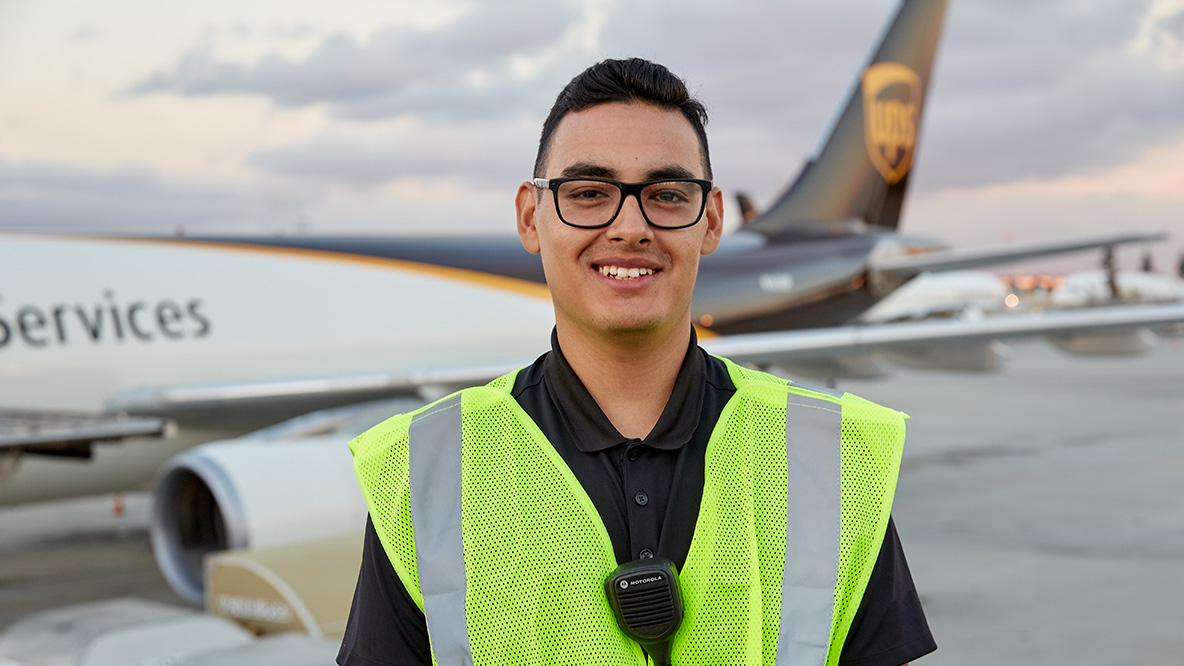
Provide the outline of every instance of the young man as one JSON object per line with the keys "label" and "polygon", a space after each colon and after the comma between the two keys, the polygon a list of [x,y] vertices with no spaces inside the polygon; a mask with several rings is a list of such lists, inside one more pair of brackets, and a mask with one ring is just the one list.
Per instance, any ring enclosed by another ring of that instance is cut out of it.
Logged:
{"label": "young man", "polygon": [[339,661],[341,665],[463,664],[645,664],[646,655],[615,624],[602,583],[618,564],[668,557],[678,570],[685,617],[672,643],[672,664],[847,664],[896,666],[935,649],[888,513],[903,439],[903,416],[848,395],[805,389],[709,356],[697,346],[689,310],[700,256],[716,249],[722,230],[722,193],[712,185],[703,106],[661,65],[633,59],[603,61],[577,76],[560,95],[543,129],[533,180],[520,186],[516,199],[518,231],[525,249],[541,255],[555,310],[552,350],[526,369],[379,425],[350,444],[370,511],[363,565]]}

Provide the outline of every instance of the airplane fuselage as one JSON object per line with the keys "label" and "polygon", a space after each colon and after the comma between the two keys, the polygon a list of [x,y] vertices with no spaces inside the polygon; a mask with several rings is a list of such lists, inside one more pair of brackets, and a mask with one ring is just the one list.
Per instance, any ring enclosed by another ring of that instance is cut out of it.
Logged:
{"label": "airplane fuselage", "polygon": [[[399,238],[341,237],[210,238],[206,239],[7,235],[0,240],[0,403],[9,408],[101,411],[114,394],[139,387],[352,373],[383,369],[471,365],[493,357],[528,360],[545,350],[553,316],[539,260],[523,250],[516,237]],[[727,237],[718,251],[702,259],[692,318],[704,333],[730,334],[838,325],[853,319],[881,298],[867,283],[868,259],[884,234],[800,234],[774,238],[740,232]]]}
{"label": "airplane fuselage", "polygon": [[[720,334],[744,333],[838,325],[851,320],[883,296],[870,290],[865,278],[870,254],[884,238],[901,238],[895,233],[798,230],[770,236],[740,231],[724,237],[719,250],[702,258],[692,311],[693,322],[704,330]],[[546,286],[540,259],[524,251],[516,237],[505,235],[481,237],[322,237],[214,238],[207,240],[255,247],[324,252],[450,268],[514,279]]]}
{"label": "airplane fuselage", "polygon": [[469,271],[439,270],[426,265],[331,253],[190,241],[49,236],[5,236],[0,242],[0,404],[19,409],[101,410],[114,394],[138,387],[338,374],[388,368],[470,364],[489,358],[492,352],[507,358],[530,358],[545,350],[553,315],[545,288],[525,282],[499,279]]}
{"label": "airplane fuselage", "polygon": [[[529,361],[547,349],[553,314],[538,258],[524,251],[516,237],[464,238],[146,238],[55,235],[0,235],[0,404],[9,409],[99,412],[119,407],[125,396],[148,388],[341,375],[387,370],[473,366],[492,359]],[[875,235],[803,235],[771,242],[761,235],[737,233],[703,261],[692,314],[703,335],[828,325],[853,318],[877,300],[864,282],[867,257],[877,242]],[[168,442],[141,440],[95,446],[90,464],[24,455],[21,474],[0,480],[0,504],[61,496],[63,483],[74,485],[79,494],[103,492],[144,483],[162,462],[189,445],[262,427],[301,411],[295,402],[290,413],[252,411],[181,417],[181,438]]]}

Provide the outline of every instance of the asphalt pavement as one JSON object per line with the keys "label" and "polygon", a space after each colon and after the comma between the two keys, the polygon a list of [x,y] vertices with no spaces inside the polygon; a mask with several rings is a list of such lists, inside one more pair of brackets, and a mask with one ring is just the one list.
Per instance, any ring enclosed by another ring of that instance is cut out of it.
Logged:
{"label": "asphalt pavement", "polygon": [[920,662],[927,665],[1068,664],[1184,664],[1184,354],[1179,340],[1163,340],[1150,355],[1130,359],[1070,358],[1040,342],[1014,348],[1007,370],[992,376],[903,372],[886,382],[842,382],[839,386],[912,415],[894,512],[895,520],[939,650]]}

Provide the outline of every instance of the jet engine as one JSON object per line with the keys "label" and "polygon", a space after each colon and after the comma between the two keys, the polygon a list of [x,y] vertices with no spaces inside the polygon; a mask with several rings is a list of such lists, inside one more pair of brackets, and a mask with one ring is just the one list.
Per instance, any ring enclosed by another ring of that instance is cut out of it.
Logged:
{"label": "jet engine", "polygon": [[1093,356],[1131,356],[1145,353],[1155,345],[1156,335],[1147,328],[1140,327],[1129,329],[1096,333],[1069,334],[1045,337],[1052,343],[1063,350],[1076,355]]}
{"label": "jet engine", "polygon": [[183,597],[197,604],[204,599],[204,558],[211,553],[230,549],[263,548],[356,533],[363,529],[368,510],[355,478],[347,441],[387,416],[419,406],[422,402],[401,400],[335,409],[308,415],[246,436],[200,445],[172,459],[161,471],[156,484],[150,538],[157,563],[168,582]]}
{"label": "jet engine", "polygon": [[992,372],[998,370],[1009,354],[1005,345],[998,341],[982,342],[950,343],[938,343],[926,345],[892,345],[884,350],[886,356],[896,364],[911,368],[927,370],[969,372]]}

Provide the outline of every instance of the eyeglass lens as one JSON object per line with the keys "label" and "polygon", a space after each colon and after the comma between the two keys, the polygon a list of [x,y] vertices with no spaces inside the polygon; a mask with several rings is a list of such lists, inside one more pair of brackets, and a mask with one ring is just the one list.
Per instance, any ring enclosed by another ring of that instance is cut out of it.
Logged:
{"label": "eyeglass lens", "polygon": [[[555,192],[561,218],[570,225],[595,227],[609,224],[621,207],[622,191],[615,183],[590,180],[573,180],[562,183]],[[653,183],[643,188],[637,198],[646,219],[653,225],[659,227],[682,227],[694,223],[702,211],[705,195],[700,185],[689,181],[672,180]]]}

